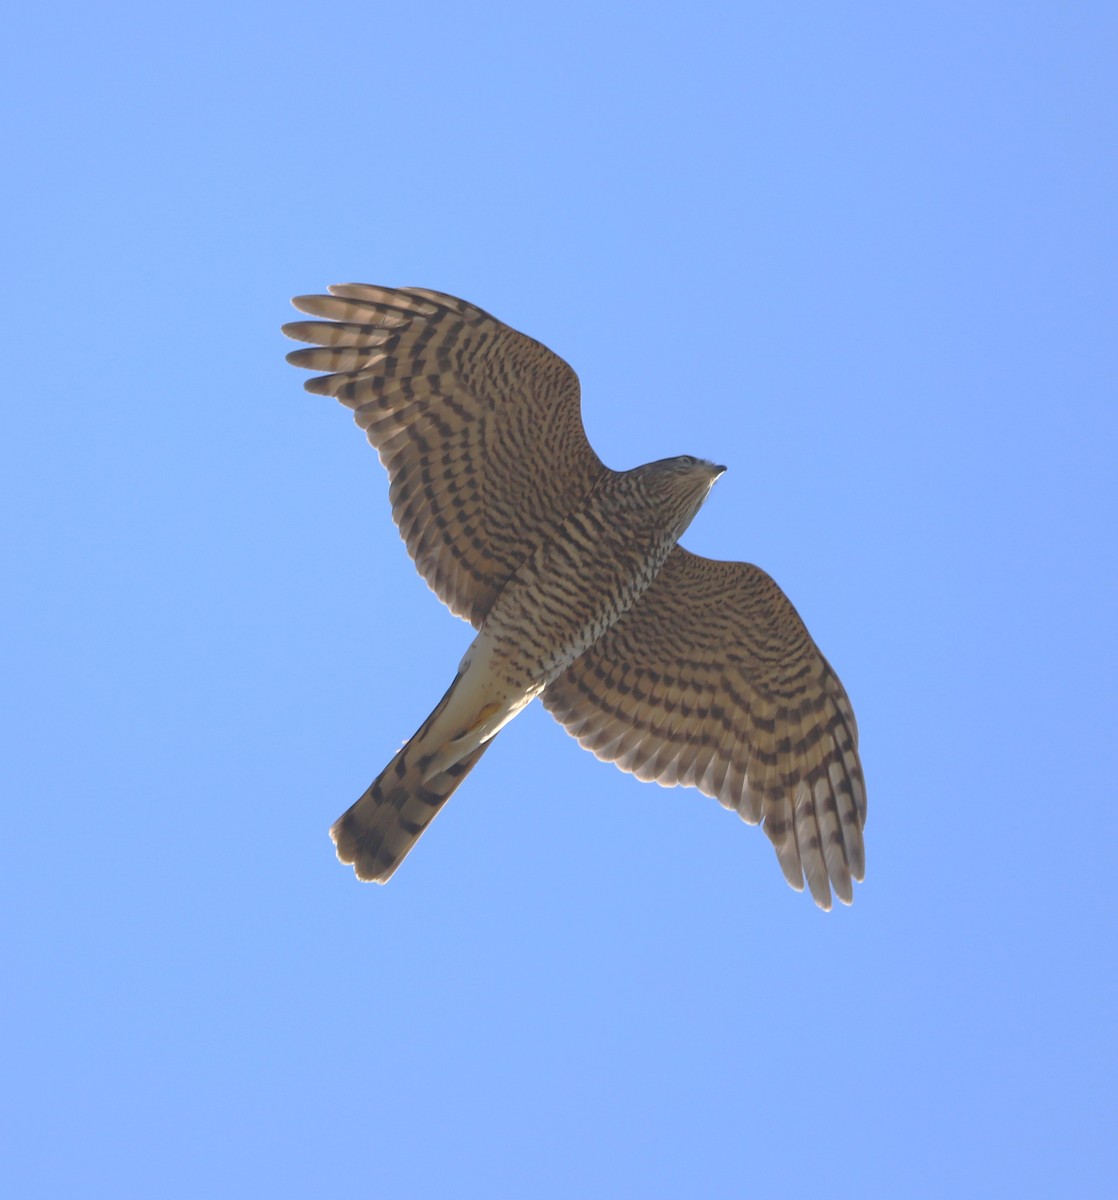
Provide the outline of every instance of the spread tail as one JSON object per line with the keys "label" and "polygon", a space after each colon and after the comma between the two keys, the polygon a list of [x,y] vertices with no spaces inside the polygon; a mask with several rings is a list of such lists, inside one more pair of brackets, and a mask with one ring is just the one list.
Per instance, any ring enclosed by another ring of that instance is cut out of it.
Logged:
{"label": "spread tail", "polygon": [[438,718],[443,714],[458,682],[457,678],[433,713],[358,800],[329,829],[341,863],[353,864],[358,880],[385,883],[491,743],[491,737],[433,774],[428,774],[437,755],[446,756],[446,746]]}

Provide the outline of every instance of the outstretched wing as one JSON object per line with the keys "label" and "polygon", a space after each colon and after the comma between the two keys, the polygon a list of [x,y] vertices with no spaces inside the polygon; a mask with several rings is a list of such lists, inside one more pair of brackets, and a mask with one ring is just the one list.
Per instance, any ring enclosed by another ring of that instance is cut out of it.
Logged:
{"label": "outstretched wing", "polygon": [[762,821],[790,885],[802,891],[804,874],[817,905],[831,908],[831,888],[846,904],[852,901],[852,881],[864,877],[865,786],[857,751],[857,729],[850,703],[838,678],[818,650],[793,606],[772,579],[754,565],[706,560],[677,546],[647,592],[612,628],[544,691],[542,702],[584,747],[643,780],[694,786],[754,824]]}
{"label": "outstretched wing", "polygon": [[297,321],[282,327],[286,336],[316,345],[286,356],[296,366],[328,372],[305,383],[309,392],[334,396],[351,409],[389,472],[392,513],[421,575],[452,611],[478,627],[504,583],[528,555],[581,500],[607,471],[590,446],[581,421],[579,381],[571,368],[547,348],[460,299],[424,289],[348,284],[330,287],[330,295],[295,297],[294,307],[322,321]]}

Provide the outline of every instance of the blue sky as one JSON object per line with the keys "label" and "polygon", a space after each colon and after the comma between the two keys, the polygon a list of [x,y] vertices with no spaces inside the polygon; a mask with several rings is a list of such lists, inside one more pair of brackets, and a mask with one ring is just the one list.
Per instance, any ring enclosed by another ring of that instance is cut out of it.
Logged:
{"label": "blue sky", "polygon": [[[766,1196],[780,1194],[1103,1196],[1118,1167],[1114,869],[1118,832],[1114,787],[1118,329],[1118,18],[1109,4],[444,5],[25,5],[7,24],[3,321],[9,337],[8,432],[0,447],[5,549],[3,710],[4,1166],[13,1196]],[[867,876],[852,907],[825,915],[786,887],[765,837],[696,793],[642,785],[586,754],[536,705],[508,728],[387,888],[361,886],[335,861],[326,831],[441,696],[470,637],[419,580],[390,521],[382,469],[343,408],[303,393],[279,332],[291,295],[351,279],[456,292],[547,343],[579,371],[590,438],[611,467],[687,452],[730,464],[684,542],[693,551],[762,564],[787,591],[846,684],[859,719],[868,785]]]}

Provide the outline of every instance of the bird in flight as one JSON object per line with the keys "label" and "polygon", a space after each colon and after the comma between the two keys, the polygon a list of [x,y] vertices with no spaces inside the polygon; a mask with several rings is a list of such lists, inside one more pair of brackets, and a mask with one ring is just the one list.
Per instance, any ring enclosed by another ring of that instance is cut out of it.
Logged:
{"label": "bird in flight", "polygon": [[321,372],[304,386],[350,407],[389,474],[392,513],[420,574],[446,605],[478,630],[448,690],[420,728],[330,831],[340,860],[353,865],[358,878],[385,883],[505,724],[536,697],[584,747],[641,779],[696,787],[768,834],[787,882],[829,910],[833,893],[846,904],[864,875],[865,791],[855,718],[845,691],[782,590],[756,565],[700,558],[677,544],[724,468],[691,456],[674,457],[620,472],[606,468],[590,446],[581,420],[579,380],[570,366],[546,347],[463,300],[425,289],[346,284],[292,300],[297,310],[315,319],[286,324],[283,333],[310,346],[287,354],[292,365]]}

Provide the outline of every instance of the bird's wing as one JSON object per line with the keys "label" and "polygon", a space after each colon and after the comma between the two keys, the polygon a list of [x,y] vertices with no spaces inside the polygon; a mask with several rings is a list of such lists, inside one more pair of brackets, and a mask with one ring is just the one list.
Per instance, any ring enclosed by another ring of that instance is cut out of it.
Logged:
{"label": "bird's wing", "polygon": [[831,887],[844,903],[852,901],[852,880],[863,879],[866,796],[853,711],[839,679],[819,651],[789,600],[769,576],[751,564],[713,561],[676,547],[649,589],[627,613],[543,692],[543,704],[587,750],[646,781],[694,786],[754,824],[763,821],[788,883],[802,891],[804,874],[817,905],[831,907]]}
{"label": "bird's wing", "polygon": [[297,296],[292,302],[299,311],[324,320],[293,322],[282,327],[288,337],[316,345],[287,355],[295,366],[328,372],[305,383],[309,392],[334,396],[351,409],[389,472],[392,513],[421,575],[453,612],[479,626],[502,586],[531,551],[580,501],[607,471],[587,441],[581,418],[579,385],[575,371],[547,348],[460,299],[424,289],[347,284],[330,287],[330,295]]}

